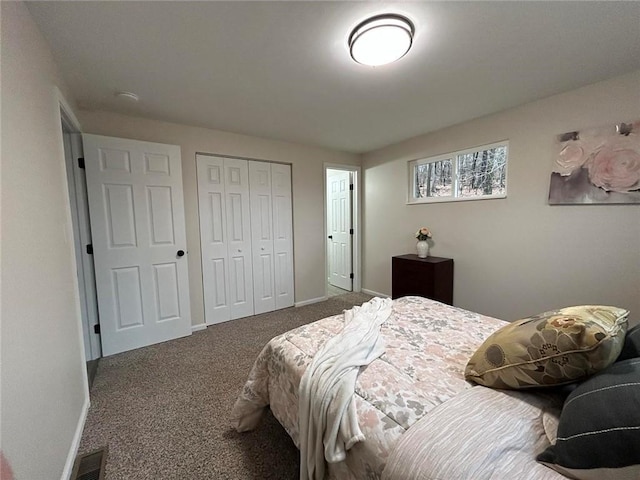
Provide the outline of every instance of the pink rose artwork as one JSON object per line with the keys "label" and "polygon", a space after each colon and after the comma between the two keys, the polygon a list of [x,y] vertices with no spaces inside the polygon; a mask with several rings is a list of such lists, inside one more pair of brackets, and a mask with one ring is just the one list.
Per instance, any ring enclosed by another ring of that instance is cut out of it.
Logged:
{"label": "pink rose artwork", "polygon": [[624,192],[635,190],[640,188],[640,153],[629,149],[615,149],[605,147],[596,153],[588,165],[589,179],[595,185],[607,191]]}
{"label": "pink rose artwork", "polygon": [[571,172],[580,167],[585,163],[586,157],[583,148],[577,145],[569,144],[564,146],[559,155],[557,160],[557,163],[562,169],[560,173],[564,176],[570,175]]}
{"label": "pink rose artwork", "polygon": [[549,204],[554,205],[581,204],[640,204],[640,119],[635,121],[583,129],[562,134],[558,136],[556,155],[553,162],[549,192]]}

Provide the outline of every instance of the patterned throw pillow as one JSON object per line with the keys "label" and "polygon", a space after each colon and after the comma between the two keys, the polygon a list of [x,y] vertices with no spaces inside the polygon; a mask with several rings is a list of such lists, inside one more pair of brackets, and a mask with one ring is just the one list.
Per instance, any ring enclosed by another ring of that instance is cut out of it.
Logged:
{"label": "patterned throw pillow", "polygon": [[543,386],[554,386],[573,382],[604,369],[616,360],[622,348],[627,327],[628,310],[606,306],[576,306],[548,312],[514,322],[493,333],[473,355],[466,366],[465,375],[466,379],[488,387],[508,389],[518,389]]}
{"label": "patterned throw pillow", "polygon": [[560,416],[555,445],[550,446],[537,457],[538,461],[571,478],[585,480],[640,480],[640,358],[634,358],[617,362],[605,370],[591,377],[582,383],[567,397]]}

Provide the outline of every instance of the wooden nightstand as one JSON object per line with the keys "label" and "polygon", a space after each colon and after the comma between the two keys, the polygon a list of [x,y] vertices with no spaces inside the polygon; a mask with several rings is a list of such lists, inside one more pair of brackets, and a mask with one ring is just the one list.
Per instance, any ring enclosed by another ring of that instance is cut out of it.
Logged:
{"label": "wooden nightstand", "polygon": [[408,254],[392,257],[392,299],[410,295],[415,295],[430,298],[453,306],[453,259],[432,256],[421,258],[414,254]]}

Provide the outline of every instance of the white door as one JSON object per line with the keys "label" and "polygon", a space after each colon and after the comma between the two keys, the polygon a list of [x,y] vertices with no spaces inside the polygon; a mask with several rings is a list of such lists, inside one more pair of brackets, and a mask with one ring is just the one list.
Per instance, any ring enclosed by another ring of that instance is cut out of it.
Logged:
{"label": "white door", "polygon": [[227,247],[227,236],[224,179],[224,158],[196,154],[200,226],[205,314],[205,324],[212,324],[230,320],[231,316],[229,300],[229,285],[227,281],[229,269]]}
{"label": "white door", "polygon": [[226,215],[228,257],[229,263],[229,298],[231,319],[246,317],[254,314],[251,241],[250,206],[248,168],[248,160],[224,158]]}
{"label": "white door", "polygon": [[249,170],[251,218],[254,303],[255,314],[265,313],[276,309],[275,293],[274,250],[272,203],[271,164],[267,162],[249,161]]}
{"label": "white door", "polygon": [[197,168],[204,297],[205,301],[205,323],[212,324],[247,316],[254,314],[249,185],[248,165],[246,160],[235,159],[198,154],[196,158]]}
{"label": "white door", "polygon": [[286,308],[294,305],[293,245],[292,191],[291,165],[271,163],[274,243],[276,309]]}
{"label": "white door", "polygon": [[328,170],[327,177],[328,219],[329,263],[329,283],[335,286],[348,291],[352,291],[352,227],[351,216],[352,208],[351,203],[350,172],[339,170]]}
{"label": "white door", "polygon": [[188,278],[180,148],[175,146],[92,135],[83,135],[88,194],[101,331],[102,350],[105,356],[191,334],[191,329]]}

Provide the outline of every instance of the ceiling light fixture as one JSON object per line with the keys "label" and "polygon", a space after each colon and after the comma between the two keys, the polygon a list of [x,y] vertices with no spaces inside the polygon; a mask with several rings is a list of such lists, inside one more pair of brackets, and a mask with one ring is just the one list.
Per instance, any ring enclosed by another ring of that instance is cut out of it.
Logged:
{"label": "ceiling light fixture", "polygon": [[348,41],[351,57],[358,63],[371,66],[378,66],[391,63],[403,57],[411,47],[415,31],[413,23],[406,17],[395,14],[384,14],[369,18],[356,26],[351,33]]}
{"label": "ceiling light fixture", "polygon": [[139,102],[139,97],[135,93],[123,91],[115,92],[115,96],[119,98],[135,102]]}

